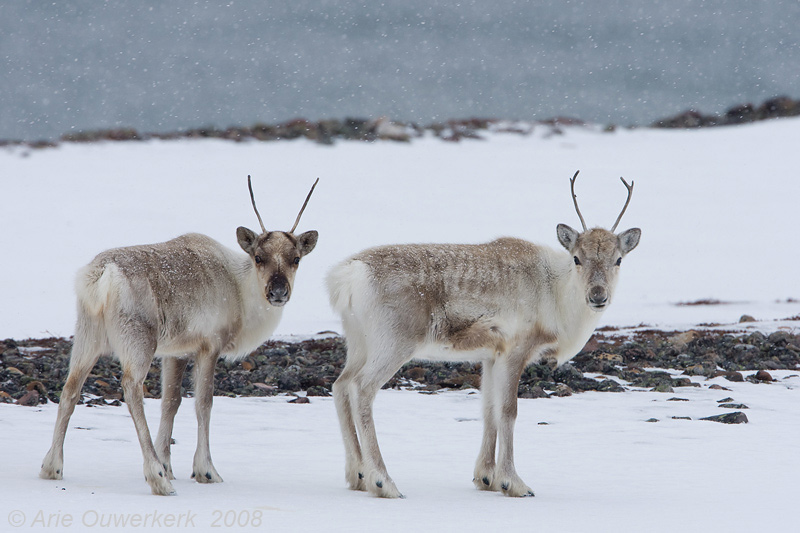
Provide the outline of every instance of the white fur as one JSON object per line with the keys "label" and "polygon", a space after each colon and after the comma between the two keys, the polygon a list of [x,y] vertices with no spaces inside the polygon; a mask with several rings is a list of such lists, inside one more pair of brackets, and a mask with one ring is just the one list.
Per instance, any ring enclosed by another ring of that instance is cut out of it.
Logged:
{"label": "white fur", "polygon": [[[251,257],[231,250],[204,235],[190,234],[162,244],[108,250],[79,271],[77,278],[78,320],[70,365],[70,372],[61,397],[52,445],[44,460],[40,476],[46,479],[63,479],[63,443],[69,419],[80,396],[80,389],[100,355],[113,353],[122,362],[124,395],[134,421],[144,457],[144,475],[154,494],[173,494],[170,449],[173,419],[181,400],[180,385],[189,356],[195,359],[195,393],[198,423],[198,442],[192,475],[201,483],[222,482],[212,463],[208,444],[210,412],[212,402],[214,365],[220,355],[232,361],[241,359],[267,340],[279,323],[284,308],[271,305],[265,295],[265,280],[258,275]],[[162,418],[155,447],[152,441],[142,407],[142,384],[154,356],[162,357]]]}
{"label": "white fur", "polygon": [[[406,362],[412,359],[483,362],[484,436],[473,479],[479,489],[500,491],[509,496],[526,496],[534,493],[517,475],[513,461],[513,427],[515,423],[518,380],[526,364],[545,358],[560,365],[574,357],[589,339],[602,313],[588,305],[588,289],[601,283],[608,291],[608,302],[613,291],[618,267],[614,265],[620,252],[612,233],[594,231],[593,239],[602,239],[612,250],[597,271],[579,270],[573,261],[573,251],[566,253],[514,239],[502,239],[483,245],[399,245],[366,250],[333,267],[327,279],[331,305],[341,318],[348,345],[347,363],[333,389],[346,451],[345,475],[353,490],[367,490],[381,497],[401,497],[384,464],[379,450],[371,408],[378,389]],[[468,345],[465,340],[486,339],[483,345]],[[585,264],[601,264],[592,257],[586,257]],[[592,246],[592,253],[599,256],[598,247]]]}

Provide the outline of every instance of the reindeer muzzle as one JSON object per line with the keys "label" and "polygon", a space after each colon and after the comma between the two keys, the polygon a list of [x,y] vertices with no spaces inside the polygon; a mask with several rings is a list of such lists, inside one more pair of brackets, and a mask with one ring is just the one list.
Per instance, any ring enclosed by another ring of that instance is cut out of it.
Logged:
{"label": "reindeer muzzle", "polygon": [[604,309],[609,302],[608,293],[604,286],[594,286],[590,288],[587,298],[587,302],[592,309],[596,311],[600,311]]}
{"label": "reindeer muzzle", "polygon": [[283,274],[274,274],[271,278],[265,290],[267,299],[271,305],[279,307],[284,305],[289,301],[291,293],[291,288],[288,279]]}

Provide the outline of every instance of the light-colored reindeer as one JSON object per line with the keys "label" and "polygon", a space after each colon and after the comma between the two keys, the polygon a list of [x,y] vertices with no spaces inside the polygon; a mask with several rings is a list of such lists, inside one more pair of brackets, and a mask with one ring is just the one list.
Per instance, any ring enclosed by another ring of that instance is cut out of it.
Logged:
{"label": "light-colored reindeer", "polygon": [[546,360],[561,364],[574,357],[590,337],[602,312],[611,301],[622,258],[637,246],[641,232],[637,227],[617,235],[613,233],[630,201],[633,185],[622,180],[629,192],[625,206],[610,231],[601,228],[587,229],[573,192],[577,171],[570,183],[575,208],[583,226],[582,234],[562,223],[557,226],[557,238],[568,254],[511,237],[477,245],[399,245],[370,248],[333,267],[327,279],[332,308],[341,316],[347,343],[347,362],[332,388],[345,446],[345,477],[351,489],[368,491],[380,497],[402,497],[388,473],[380,452],[373,419],[373,403],[379,388],[409,360],[481,361],[484,432],[473,480],[478,489],[500,491],[509,496],[533,496],[533,492],[516,473],[513,456],[513,433],[517,410],[518,383],[525,366],[532,362]]}
{"label": "light-colored reindeer", "polygon": [[[113,354],[119,358],[123,371],[121,382],[125,399],[132,417],[144,457],[144,476],[154,495],[174,495],[170,450],[174,417],[181,402],[181,381],[191,356],[195,361],[195,397],[198,426],[198,442],[193,464],[192,478],[204,484],[223,481],[212,463],[209,447],[209,425],[213,394],[214,368],[220,355],[234,361],[243,358],[266,340],[278,325],[284,305],[290,300],[295,275],[301,258],[313,250],[318,240],[317,231],[293,234],[317,182],[312,187],[290,232],[267,231],[258,212],[248,176],[251,200],[262,230],[260,235],[244,227],[237,228],[238,243],[248,255],[242,255],[201,234],[187,234],[163,243],[114,249],[102,252],[77,275],[78,317],[68,376],[61,395],[52,445],[44,459],[40,475],[43,479],[63,479],[63,444],[70,417],[79,398],[83,383],[101,355]],[[162,416],[155,447],[143,411],[143,383],[154,356],[162,356]]]}

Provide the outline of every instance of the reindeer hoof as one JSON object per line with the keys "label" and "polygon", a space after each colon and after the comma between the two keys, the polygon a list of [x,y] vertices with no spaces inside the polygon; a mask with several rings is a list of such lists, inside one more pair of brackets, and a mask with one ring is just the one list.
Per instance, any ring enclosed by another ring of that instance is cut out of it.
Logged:
{"label": "reindeer hoof", "polygon": [[504,495],[512,497],[534,497],[534,492],[520,480],[516,480],[514,481],[505,481],[500,486]]}

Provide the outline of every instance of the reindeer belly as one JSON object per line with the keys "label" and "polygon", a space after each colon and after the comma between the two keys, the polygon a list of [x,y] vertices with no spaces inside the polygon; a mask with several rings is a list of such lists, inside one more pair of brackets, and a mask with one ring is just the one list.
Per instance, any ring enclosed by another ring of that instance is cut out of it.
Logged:
{"label": "reindeer belly", "polygon": [[442,362],[478,362],[488,360],[495,356],[495,352],[488,348],[477,348],[469,350],[463,350],[455,349],[452,344],[436,343],[427,343],[418,347],[414,353],[412,358],[418,360]]}

